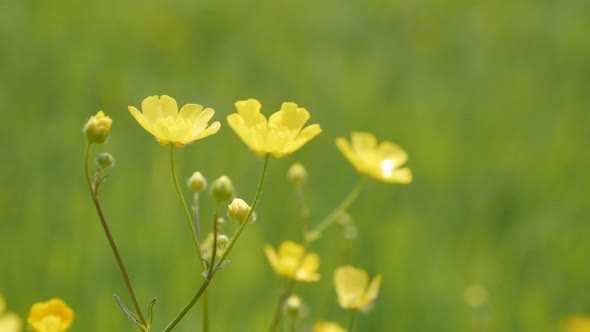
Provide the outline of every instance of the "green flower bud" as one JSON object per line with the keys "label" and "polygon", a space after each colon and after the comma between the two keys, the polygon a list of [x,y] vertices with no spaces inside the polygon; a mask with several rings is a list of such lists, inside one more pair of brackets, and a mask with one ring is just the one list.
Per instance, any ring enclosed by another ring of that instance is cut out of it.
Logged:
{"label": "green flower bud", "polygon": [[197,193],[201,192],[206,189],[207,185],[207,181],[206,180],[200,172],[196,172],[192,174],[192,175],[187,181],[187,185],[189,189],[195,193]]}
{"label": "green flower bud", "polygon": [[100,144],[104,143],[107,138],[109,134],[112,123],[112,119],[108,116],[105,115],[103,111],[98,111],[96,115],[91,116],[84,127],[83,131],[87,139],[90,144]]}
{"label": "green flower bud", "polygon": [[298,318],[300,316],[302,309],[302,303],[301,299],[297,296],[296,295],[292,295],[286,300],[285,305],[285,310],[288,315],[294,318]]}
{"label": "green flower bud", "polygon": [[220,235],[218,235],[217,241],[217,245],[219,249],[223,249],[228,245],[230,241],[228,237],[226,235],[222,234]]}
{"label": "green flower bud", "polygon": [[289,169],[287,174],[287,178],[290,183],[294,185],[300,185],[304,184],[307,180],[307,172],[305,168],[302,164],[298,163],[294,163]]}
{"label": "green flower bud", "polygon": [[99,153],[96,160],[98,165],[101,169],[105,169],[114,165],[114,160],[113,156],[109,153]]}
{"label": "green flower bud", "polygon": [[[228,214],[229,218],[236,221],[240,223],[244,221],[251,209],[249,205],[243,200],[238,198],[234,198],[232,202],[228,206]],[[256,217],[254,212],[250,217],[250,222],[255,221]]]}
{"label": "green flower bud", "polygon": [[210,194],[216,201],[221,202],[228,200],[234,196],[234,190],[233,185],[231,179],[227,176],[224,175],[215,180],[212,184],[210,190]]}

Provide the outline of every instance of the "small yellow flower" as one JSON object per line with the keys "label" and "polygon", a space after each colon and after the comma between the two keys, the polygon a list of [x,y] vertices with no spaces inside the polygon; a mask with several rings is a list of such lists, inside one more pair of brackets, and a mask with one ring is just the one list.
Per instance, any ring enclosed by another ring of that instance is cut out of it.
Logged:
{"label": "small yellow flower", "polygon": [[271,154],[276,157],[281,157],[292,153],[297,150],[317,135],[321,133],[321,127],[317,124],[313,124],[303,128],[305,124],[311,116],[305,108],[300,108],[297,104],[290,102],[283,103],[280,110],[271,115],[268,120],[260,113],[261,105],[259,101],[255,99],[249,99],[234,103],[238,113],[230,114],[227,118],[228,124],[241,139],[256,153],[262,155]]}
{"label": "small yellow flower", "polygon": [[313,325],[313,332],[346,332],[346,330],[338,324],[334,322],[328,321],[320,321]]}
{"label": "small yellow flower", "polygon": [[20,318],[15,314],[11,312],[5,312],[6,308],[6,303],[4,298],[0,293],[0,332],[20,332],[22,329],[22,324]]}
{"label": "small yellow flower", "polygon": [[376,299],[381,282],[381,275],[376,276],[368,287],[368,276],[366,271],[347,265],[336,269],[334,276],[335,286],[338,297],[339,305],[345,309],[364,310],[368,309],[369,305]]}
{"label": "small yellow flower", "polygon": [[563,324],[562,329],[563,332],[590,332],[590,317],[588,316],[574,315],[576,316],[571,316],[566,319]]}
{"label": "small yellow flower", "polygon": [[156,137],[159,143],[163,144],[172,143],[178,146],[181,146],[206,137],[216,133],[220,127],[218,120],[210,125],[208,123],[215,113],[213,109],[209,108],[203,109],[203,106],[196,104],[186,104],[178,112],[178,106],[175,99],[166,95],[160,97],[156,96],[151,96],[144,99],[141,106],[143,113],[133,106],[128,107],[131,114],[144,129]]}
{"label": "small yellow flower", "polygon": [[377,140],[373,134],[366,132],[352,132],[351,137],[351,145],[345,138],[337,137],[336,144],[339,149],[359,173],[366,174],[380,181],[391,183],[410,183],[412,180],[412,174],[410,169],[406,167],[400,168],[408,159],[407,154],[400,146],[388,141],[384,141],[377,145]]}
{"label": "small yellow flower", "polygon": [[71,324],[74,316],[72,309],[67,306],[61,299],[54,298],[46,302],[36,303],[31,307],[28,319],[28,322],[33,331],[38,332],[60,332],[67,331]]}
{"label": "small yellow flower", "polygon": [[83,131],[89,143],[94,144],[100,144],[104,143],[107,138],[109,134],[112,123],[112,119],[108,116],[107,117],[102,110],[97,112],[97,114],[90,117],[90,118],[85,125]]}
{"label": "small yellow flower", "polygon": [[279,245],[278,254],[269,244],[264,247],[265,253],[274,271],[279,275],[288,277],[296,280],[310,282],[319,280],[320,276],[317,272],[320,263],[319,256],[314,253],[305,254],[303,246],[302,246],[290,241],[285,241]]}

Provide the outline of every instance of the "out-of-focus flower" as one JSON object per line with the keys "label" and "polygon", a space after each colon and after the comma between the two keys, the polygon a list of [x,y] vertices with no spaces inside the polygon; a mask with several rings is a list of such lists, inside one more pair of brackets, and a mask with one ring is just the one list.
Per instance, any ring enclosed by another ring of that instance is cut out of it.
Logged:
{"label": "out-of-focus flower", "polygon": [[187,180],[187,185],[189,188],[193,193],[198,193],[206,189],[207,185],[207,181],[201,173],[197,171],[198,172],[194,172],[192,176]]}
{"label": "out-of-focus flower", "polygon": [[562,326],[562,332],[590,332],[590,316],[575,315],[567,318],[564,322]]}
{"label": "out-of-focus flower", "polygon": [[367,272],[349,265],[348,265],[337,268],[334,275],[335,286],[338,297],[338,301],[340,306],[345,309],[366,310],[372,303],[376,299],[381,282],[381,275],[376,276],[368,287],[368,277]]}
{"label": "out-of-focus flower", "polygon": [[151,96],[144,99],[141,106],[143,113],[133,106],[128,107],[131,114],[144,129],[156,137],[159,143],[163,144],[172,143],[178,146],[181,146],[206,137],[216,133],[220,127],[219,121],[213,122],[210,126],[208,123],[215,113],[213,109],[209,108],[203,109],[203,106],[196,104],[187,104],[182,107],[179,113],[177,103],[175,99],[166,95],[160,97],[156,96]]}
{"label": "out-of-focus flower", "polygon": [[249,99],[247,100],[239,101],[235,103],[237,113],[230,114],[227,118],[228,124],[241,139],[256,153],[262,155],[271,154],[276,157],[281,157],[292,153],[322,132],[319,124],[313,124],[303,128],[305,124],[311,116],[305,108],[300,108],[297,104],[290,102],[283,103],[280,110],[271,115],[268,120],[260,113],[261,105],[257,99]]}
{"label": "out-of-focus flower", "polygon": [[213,181],[213,182],[210,188],[210,194],[216,201],[221,202],[228,200],[233,197],[234,193],[234,189],[233,184],[231,180],[228,176],[224,175],[217,179]]}
{"label": "out-of-focus flower", "polygon": [[320,321],[313,325],[313,332],[346,332],[346,330],[338,324],[334,322],[328,321]]}
{"label": "out-of-focus flower", "polygon": [[317,272],[320,261],[318,254],[312,253],[304,254],[304,247],[293,242],[289,241],[286,241],[281,243],[277,253],[272,246],[268,245],[264,247],[265,253],[274,271],[279,275],[288,277],[296,280],[310,282],[319,280],[320,276]]}
{"label": "out-of-focus flower", "polygon": [[377,145],[377,140],[373,134],[366,132],[352,132],[350,144],[343,136],[336,139],[336,144],[339,149],[359,173],[366,174],[380,181],[391,183],[410,183],[412,180],[412,174],[410,169],[406,167],[401,167],[408,159],[407,154],[400,146],[388,141],[384,141]]}
{"label": "out-of-focus flower", "polygon": [[307,172],[305,168],[302,164],[298,163],[294,163],[289,169],[288,171],[287,178],[290,183],[296,186],[298,186],[304,184],[307,180]]}
{"label": "out-of-focus flower", "polygon": [[64,301],[57,298],[55,298],[45,302],[36,303],[31,307],[28,319],[29,326],[36,332],[60,332],[67,331],[73,320],[74,315],[72,309],[68,307]]}
{"label": "out-of-focus flower", "polygon": [[107,117],[102,110],[97,112],[97,114],[90,117],[90,118],[85,125],[83,131],[87,139],[90,144],[100,144],[104,143],[107,138],[109,134],[112,123],[112,119],[108,116]]}
{"label": "out-of-focus flower", "polygon": [[9,312],[5,312],[6,308],[6,303],[4,297],[0,293],[0,332],[18,332],[22,331],[22,323],[20,318],[15,313]]}

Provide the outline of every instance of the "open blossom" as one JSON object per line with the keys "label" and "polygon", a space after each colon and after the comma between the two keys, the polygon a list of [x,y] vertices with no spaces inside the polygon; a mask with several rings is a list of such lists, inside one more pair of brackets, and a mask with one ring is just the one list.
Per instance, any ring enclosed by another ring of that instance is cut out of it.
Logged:
{"label": "open blossom", "polygon": [[346,332],[346,330],[338,324],[334,322],[328,321],[320,321],[313,325],[313,332]]}
{"label": "open blossom", "polygon": [[319,280],[320,276],[317,272],[319,265],[319,256],[314,253],[304,254],[304,247],[293,242],[289,241],[286,241],[281,243],[278,249],[278,254],[269,244],[264,247],[265,253],[272,267],[277,274],[283,276],[297,280],[310,282]]}
{"label": "open blossom", "polygon": [[340,306],[345,309],[366,310],[370,305],[376,299],[381,282],[381,275],[376,276],[369,285],[367,272],[361,269],[358,269],[349,265],[340,267],[336,270],[334,276],[335,286],[338,297],[338,301]]}
{"label": "open blossom", "polygon": [[156,137],[159,143],[164,144],[173,143],[179,147],[214,134],[218,131],[221,124],[217,121],[209,125],[208,123],[215,113],[213,109],[209,108],[203,109],[203,106],[196,104],[187,104],[182,107],[179,112],[177,103],[175,99],[166,95],[160,97],[156,96],[151,96],[144,99],[141,106],[143,113],[133,106],[128,107],[131,114],[144,129]]}
{"label": "open blossom", "polygon": [[68,305],[60,299],[55,298],[45,302],[36,303],[31,307],[28,319],[29,326],[36,332],[62,332],[67,331],[71,324],[74,316],[72,309],[67,306]]}
{"label": "open blossom", "polygon": [[0,332],[20,332],[22,329],[22,324],[21,320],[15,313],[9,312],[5,312],[6,308],[6,303],[3,296],[0,293]]}
{"label": "open blossom", "polygon": [[271,154],[276,157],[281,157],[292,153],[297,150],[317,135],[321,133],[321,127],[317,124],[313,124],[303,128],[305,124],[311,116],[305,108],[300,108],[297,104],[290,102],[283,103],[280,110],[271,115],[268,120],[260,113],[261,105],[257,99],[249,99],[234,103],[238,113],[230,114],[227,118],[228,124],[241,139],[256,153],[262,155]]}
{"label": "open blossom", "polygon": [[377,140],[373,134],[366,132],[352,132],[350,144],[345,138],[340,137],[336,139],[336,144],[339,149],[359,173],[366,174],[380,181],[391,183],[410,183],[412,180],[412,174],[410,169],[402,166],[408,159],[407,154],[400,146],[388,141],[384,141],[377,145]]}
{"label": "open blossom", "polygon": [[590,332],[590,317],[588,316],[575,315],[567,318],[564,322],[562,328],[562,332]]}

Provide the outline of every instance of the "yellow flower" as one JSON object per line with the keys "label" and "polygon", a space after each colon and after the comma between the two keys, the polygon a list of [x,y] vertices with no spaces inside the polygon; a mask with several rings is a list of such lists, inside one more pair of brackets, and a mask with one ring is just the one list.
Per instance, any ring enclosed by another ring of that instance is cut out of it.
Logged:
{"label": "yellow flower", "polygon": [[209,126],[208,123],[215,113],[213,109],[209,108],[203,109],[203,106],[196,104],[187,104],[183,106],[179,113],[176,100],[166,95],[160,97],[156,96],[151,96],[144,99],[141,106],[143,113],[133,106],[128,107],[129,111],[142,127],[157,138],[158,142],[162,144],[173,143],[178,146],[182,146],[191,142],[198,140],[216,133],[220,127],[220,123],[216,121]]}
{"label": "yellow flower", "polygon": [[320,263],[318,254],[313,253],[305,254],[303,246],[302,246],[290,241],[285,241],[279,245],[278,254],[269,244],[264,247],[265,253],[274,271],[279,275],[286,276],[289,278],[293,278],[296,280],[310,282],[319,280],[320,276],[317,272]]}
{"label": "yellow flower", "polygon": [[336,269],[334,276],[335,286],[338,297],[339,305],[345,309],[366,310],[372,302],[376,299],[381,282],[381,275],[376,276],[368,287],[368,276],[366,271],[347,265]]}
{"label": "yellow flower", "polygon": [[406,167],[400,168],[408,159],[407,154],[400,146],[388,141],[384,141],[378,145],[374,135],[367,132],[352,132],[351,137],[351,145],[345,138],[337,137],[336,144],[339,149],[359,173],[366,174],[378,180],[390,183],[410,183],[412,180],[412,174],[410,169]]}
{"label": "yellow flower", "polygon": [[271,154],[276,157],[281,157],[292,153],[322,132],[319,124],[313,124],[303,128],[304,124],[309,120],[310,115],[305,108],[300,108],[297,104],[290,102],[283,103],[280,110],[271,115],[268,120],[260,113],[261,105],[259,101],[255,99],[249,99],[234,103],[238,113],[230,114],[227,118],[228,124],[241,139],[256,153],[262,155]]}
{"label": "yellow flower", "polygon": [[345,332],[347,331],[338,324],[334,322],[328,321],[320,321],[313,325],[313,332]]}
{"label": "yellow flower", "polygon": [[562,332],[590,332],[590,317],[586,316],[577,315],[573,316],[567,318],[564,323],[562,327]]}
{"label": "yellow flower", "polygon": [[6,303],[4,298],[0,293],[0,332],[20,332],[22,329],[22,324],[20,318],[15,314],[11,312],[5,312],[6,307]]}
{"label": "yellow flower", "polygon": [[102,111],[98,111],[96,115],[91,116],[85,125],[83,131],[86,136],[89,143],[94,144],[100,144],[104,143],[107,138],[109,134],[112,123],[112,119],[108,116]]}
{"label": "yellow flower", "polygon": [[38,332],[61,332],[65,331],[70,327],[74,315],[72,309],[67,306],[61,299],[54,298],[46,302],[36,303],[31,307],[28,319],[28,322],[33,331]]}

